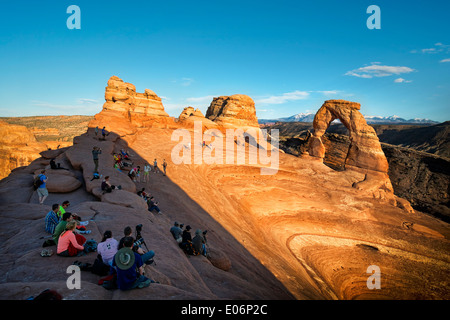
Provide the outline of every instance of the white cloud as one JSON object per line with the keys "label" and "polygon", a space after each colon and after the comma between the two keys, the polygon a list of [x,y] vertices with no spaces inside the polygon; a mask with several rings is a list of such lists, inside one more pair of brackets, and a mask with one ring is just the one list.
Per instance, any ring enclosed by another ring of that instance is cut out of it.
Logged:
{"label": "white cloud", "polygon": [[440,42],[438,42],[434,44],[434,47],[417,50],[415,49],[410,51],[410,53],[416,53],[420,52],[424,54],[428,54],[445,53],[450,53],[450,45],[447,45]]}
{"label": "white cloud", "polygon": [[365,78],[382,77],[394,75],[399,75],[403,73],[409,73],[415,71],[414,69],[408,67],[402,66],[388,66],[384,65],[372,64],[372,65],[348,71],[345,75],[356,76],[356,77]]}
{"label": "white cloud", "polygon": [[188,86],[192,84],[195,80],[191,78],[182,78],[182,82],[181,85],[184,86]]}
{"label": "white cloud", "polygon": [[281,94],[281,95],[270,96],[265,98],[257,99],[255,101],[256,104],[282,104],[291,101],[302,100],[308,98],[309,94],[309,92],[296,90],[296,91]]}
{"label": "white cloud", "polygon": [[444,59],[440,61],[441,63],[450,62],[450,58],[445,58],[447,59]]}
{"label": "white cloud", "polygon": [[215,96],[211,95],[207,95],[209,96],[198,97],[194,97],[186,98],[186,101],[190,103],[208,103],[212,101]]}
{"label": "white cloud", "polygon": [[406,80],[402,78],[398,78],[393,81],[396,83],[409,83],[413,81],[411,80]]}
{"label": "white cloud", "polygon": [[90,99],[80,98],[82,99],[78,99],[79,103],[86,104],[97,104],[99,103],[98,100]]}

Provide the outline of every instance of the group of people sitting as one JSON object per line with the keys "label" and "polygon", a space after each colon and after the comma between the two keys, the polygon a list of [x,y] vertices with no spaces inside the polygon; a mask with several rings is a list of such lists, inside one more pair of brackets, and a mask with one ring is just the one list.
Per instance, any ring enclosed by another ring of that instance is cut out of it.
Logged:
{"label": "group of people sitting", "polygon": [[[53,245],[57,245],[57,255],[63,257],[70,257],[81,256],[89,252],[97,251],[97,258],[94,263],[97,272],[103,269],[108,276],[108,282],[114,284],[107,289],[116,288],[123,290],[146,287],[154,281],[144,276],[144,266],[152,264],[155,253],[152,249],[146,252],[141,248],[141,244],[144,243],[143,238],[137,239],[133,238],[133,231],[131,227],[127,226],[124,230],[124,237],[118,241],[112,237],[112,233],[109,229],[104,232],[101,242],[97,244],[94,240],[88,240],[80,234],[86,233],[90,233],[85,227],[89,221],[82,222],[78,215],[65,211],[70,204],[67,200],[62,205],[54,204],[51,211],[47,215],[45,219],[45,232],[52,234],[52,238],[44,242],[43,247],[48,247]],[[92,270],[93,265],[89,264],[84,264],[84,270]],[[41,253],[44,256],[50,256],[48,249],[44,249],[45,255]],[[77,260],[74,264],[82,266]]]}
{"label": "group of people sitting", "polygon": [[201,229],[197,229],[193,239],[190,230],[192,229],[190,225],[187,225],[183,231],[184,224],[179,224],[178,222],[174,222],[174,225],[170,228],[170,232],[179,245],[180,248],[188,255],[197,255],[201,254],[207,257],[207,251],[206,246],[207,242],[206,237],[207,230],[203,231],[203,233]]}
{"label": "group of people sitting", "polygon": [[[51,239],[48,239],[44,242],[43,247],[55,245],[57,246],[57,254],[61,256],[77,256],[82,255],[88,252],[83,245],[86,243],[86,238],[81,234],[88,234],[92,231],[86,229],[86,227],[89,223],[89,221],[81,221],[80,217],[74,213],[68,212],[65,210],[69,207],[70,203],[67,199],[61,205],[57,204],[52,204],[52,210],[48,212],[45,218],[45,231],[51,235]],[[49,250],[44,253],[49,255]]]}
{"label": "group of people sitting", "polygon": [[125,167],[131,167],[133,163],[129,157],[128,153],[122,149],[120,153],[115,153],[113,154],[114,160],[114,168],[118,169],[120,171]]}

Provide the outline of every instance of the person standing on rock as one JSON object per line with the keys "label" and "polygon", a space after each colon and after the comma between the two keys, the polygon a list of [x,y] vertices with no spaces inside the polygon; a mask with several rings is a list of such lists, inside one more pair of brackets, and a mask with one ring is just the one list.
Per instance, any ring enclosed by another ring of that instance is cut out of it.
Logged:
{"label": "person standing on rock", "polygon": [[144,166],[143,180],[144,184],[145,182],[149,182],[149,173],[151,170],[150,166],[147,162]]}
{"label": "person standing on rock", "polygon": [[98,159],[99,161],[98,155],[102,153],[102,150],[99,148],[95,146],[94,145],[92,152],[94,164],[95,164],[94,173],[98,173]]}
{"label": "person standing on rock", "polygon": [[154,162],[154,172],[157,173],[159,172],[159,169],[157,165],[157,160],[155,157]]}
{"label": "person standing on rock", "polygon": [[163,166],[164,176],[166,176],[166,171],[167,163],[165,159],[163,161]]}
{"label": "person standing on rock", "polygon": [[41,204],[42,205],[45,200],[48,196],[48,191],[46,187],[46,183],[48,179],[45,175],[45,170],[42,170],[40,176],[39,174],[38,178],[41,182],[37,189],[36,188],[39,198],[39,204]]}
{"label": "person standing on rock", "polygon": [[95,129],[94,128],[95,134],[96,137],[98,134],[99,129],[97,125]]}

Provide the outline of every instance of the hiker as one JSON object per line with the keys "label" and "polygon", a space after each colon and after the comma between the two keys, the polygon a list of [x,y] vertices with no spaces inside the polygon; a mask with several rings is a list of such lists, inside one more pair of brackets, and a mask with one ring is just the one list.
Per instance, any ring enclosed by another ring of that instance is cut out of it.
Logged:
{"label": "hiker", "polygon": [[155,210],[159,213],[157,214],[162,214],[162,213],[158,206],[159,203],[157,202],[153,196],[152,196],[148,202],[148,211],[153,212],[151,211]]}
{"label": "hiker", "polygon": [[69,221],[73,220],[72,214],[69,212],[65,212],[62,216],[61,220],[60,221],[57,226],[56,226],[52,236],[52,238],[55,244],[57,244],[59,239],[59,237],[64,230],[65,230],[66,226]]}
{"label": "hiker", "polygon": [[124,246],[115,254],[112,265],[115,267],[117,274],[117,287],[121,290],[129,290],[131,289],[148,287],[154,281],[144,276],[144,264],[140,255],[131,249],[134,247],[134,242],[132,237],[126,237],[123,242]]}
{"label": "hiker", "polygon": [[[144,252],[144,250],[139,246],[133,246],[133,251],[137,253],[141,256],[143,262],[148,265],[152,263],[153,263],[153,257],[155,256],[155,252],[152,250],[147,251],[149,252]],[[119,250],[123,248],[125,239],[128,237],[132,238],[134,244],[135,240],[132,236],[132,228],[128,226],[124,228],[124,237],[119,241],[118,248]]]}
{"label": "hiker", "polygon": [[151,170],[150,166],[147,162],[144,166],[144,169],[143,182],[149,182],[149,173]]}
{"label": "hiker", "polygon": [[167,164],[165,158],[163,161],[163,166],[164,176],[166,176],[166,170]]}
{"label": "hiker", "polygon": [[53,235],[54,231],[60,220],[59,209],[59,204],[53,204],[52,206],[52,210],[46,215],[45,220],[45,231]]}
{"label": "hiker", "polygon": [[116,187],[115,185],[111,185],[109,181],[109,176],[105,176],[105,177],[101,185],[101,189],[103,192],[104,193],[108,193],[112,192],[112,190],[116,189],[116,188],[120,190],[121,188],[121,186],[120,185]]}
{"label": "hiker", "polygon": [[106,140],[106,131],[104,126],[102,129],[102,134],[103,140]]}
{"label": "hiker", "polygon": [[93,159],[95,165],[94,172],[97,173],[98,173],[98,159],[99,161],[98,155],[102,153],[102,150],[98,147],[94,146],[92,151]]}
{"label": "hiker", "polygon": [[86,240],[83,236],[74,232],[76,228],[77,222],[73,220],[67,222],[65,230],[61,234],[58,240],[57,249],[57,255],[65,257],[79,256],[83,252],[84,248],[83,244],[85,244]]}
{"label": "hiker", "polygon": [[195,251],[205,256],[207,255],[206,252],[206,241],[204,237],[203,236],[201,229],[197,229],[194,237],[192,240],[192,244]]}
{"label": "hiker", "polygon": [[159,169],[157,165],[157,159],[154,159],[154,167],[153,165],[154,169],[154,172],[157,173],[159,172]]}
{"label": "hiker", "polygon": [[99,129],[97,125],[95,129],[94,128],[95,136],[99,135],[98,134]]}
{"label": "hiker", "polygon": [[57,162],[57,165],[54,158],[50,160],[50,165],[51,169],[56,170],[61,169],[65,170],[69,170],[69,169],[61,167],[59,162],[58,164]]}
{"label": "hiker", "polygon": [[48,196],[48,191],[46,187],[46,183],[48,179],[45,175],[45,170],[42,170],[41,172],[36,179],[35,184],[36,185],[37,185],[36,191],[37,191],[39,199],[39,204],[41,204],[42,205],[45,200]]}
{"label": "hiker", "polygon": [[170,228],[170,231],[174,238],[178,243],[181,243],[182,241],[182,236],[183,230],[179,227],[179,223],[177,222],[176,222],[173,224],[175,225]]}
{"label": "hiker", "polygon": [[106,230],[103,235],[103,237],[100,243],[98,244],[97,249],[98,254],[101,255],[103,263],[107,265],[112,266],[112,261],[114,257],[118,250],[118,242],[116,239],[112,238],[112,233],[110,230]]}

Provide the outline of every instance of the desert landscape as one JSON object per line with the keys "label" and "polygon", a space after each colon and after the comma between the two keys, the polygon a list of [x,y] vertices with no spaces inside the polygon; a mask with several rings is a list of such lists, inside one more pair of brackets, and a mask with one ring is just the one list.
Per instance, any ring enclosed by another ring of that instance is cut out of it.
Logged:
{"label": "desert landscape", "polygon": [[[103,110],[90,119],[80,117],[77,124],[86,128],[57,148],[39,141],[38,135],[29,133],[8,140],[18,144],[9,148],[32,153],[8,168],[12,171],[0,181],[1,231],[0,299],[23,300],[50,287],[69,300],[191,300],[349,300],[366,299],[447,300],[450,296],[448,279],[450,271],[448,210],[448,123],[404,130],[435,130],[439,144],[428,138],[426,146],[418,140],[416,146],[402,140],[403,129],[369,126],[360,112],[365,106],[355,102],[331,99],[318,106],[313,124],[278,124],[259,127],[253,98],[240,94],[213,98],[205,115],[195,107],[185,108],[178,118],[170,117],[158,95],[150,89],[138,93],[134,85],[114,76],[107,81]],[[70,200],[69,210],[89,222],[87,239],[100,240],[105,230],[111,230],[114,238],[120,240],[125,226],[143,225],[142,235],[150,249],[155,251],[155,264],[145,266],[145,275],[156,281],[147,288],[129,291],[107,290],[98,284],[100,276],[82,270],[81,290],[71,290],[66,286],[67,268],[76,260],[91,264],[95,259],[95,252],[74,258],[40,256],[45,237],[44,220],[53,203]],[[210,143],[224,138],[227,129],[253,129],[259,133],[261,129],[280,129],[279,150],[274,137],[268,145],[254,144],[255,139],[236,134],[233,149],[219,156],[225,160],[241,144],[246,145],[245,164],[197,162],[195,150],[201,150],[200,159],[207,149],[194,139],[179,149],[180,141],[174,138],[174,133],[183,130],[193,136],[199,134]],[[178,246],[169,231],[175,221],[206,231],[209,256],[188,256]],[[113,154],[127,150],[134,165],[140,165],[167,162],[167,175],[151,172],[149,182],[134,181],[127,176],[128,170],[114,168]],[[98,172],[122,189],[103,194],[100,188],[102,179],[93,179],[94,165],[91,152],[94,146],[101,147]],[[270,174],[260,174],[267,164],[250,163],[250,158],[262,151],[279,154],[278,168]],[[43,169],[47,171],[49,196],[41,206],[33,186],[34,177]],[[149,211],[146,202],[136,193],[143,188],[158,200],[162,215]],[[381,289],[368,288],[369,266],[378,266],[381,273]],[[0,127],[8,134],[26,132],[24,122],[9,120]],[[174,149],[188,154],[191,163],[174,164]],[[48,166],[51,158],[69,170],[53,170]],[[105,128],[109,134],[103,140],[95,127]],[[342,123],[337,130],[332,122],[337,119]],[[398,130],[398,135],[386,134],[389,130]],[[199,133],[194,123],[201,124]]]}

